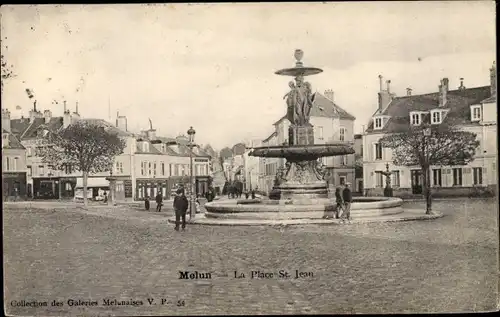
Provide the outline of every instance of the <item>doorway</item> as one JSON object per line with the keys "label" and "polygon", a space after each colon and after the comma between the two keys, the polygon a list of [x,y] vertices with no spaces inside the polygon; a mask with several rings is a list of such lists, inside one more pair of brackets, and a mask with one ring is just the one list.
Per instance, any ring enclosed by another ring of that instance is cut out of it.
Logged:
{"label": "doorway", "polygon": [[418,195],[422,194],[422,182],[423,184],[422,177],[422,171],[420,170],[411,170],[411,179],[412,193]]}

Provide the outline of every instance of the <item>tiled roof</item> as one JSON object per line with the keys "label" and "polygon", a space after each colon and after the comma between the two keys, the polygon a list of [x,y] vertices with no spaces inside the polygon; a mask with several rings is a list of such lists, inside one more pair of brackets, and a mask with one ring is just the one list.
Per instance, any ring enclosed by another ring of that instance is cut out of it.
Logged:
{"label": "tiled roof", "polygon": [[29,139],[38,137],[37,136],[37,133],[38,129],[41,125],[45,123],[45,119],[43,118],[34,118],[33,122],[31,123],[30,124],[28,128],[21,134],[21,140]]}
{"label": "tiled roof", "polygon": [[[381,115],[385,115],[390,117],[383,129],[374,131],[381,132],[391,132],[402,131],[407,130],[410,122],[409,113],[412,111],[429,111],[433,109],[437,109],[439,104],[439,92],[429,93],[429,94],[405,96],[394,98]],[[470,116],[470,111],[469,106],[473,104],[479,104],[491,95],[490,86],[483,86],[469,89],[448,91],[447,96],[447,102],[442,109],[450,109],[445,119],[452,117],[459,120],[458,122],[464,124],[472,124]],[[365,132],[373,132],[373,119]]]}
{"label": "tiled roof", "polygon": [[[314,95],[313,107],[312,107],[310,115],[312,117],[327,117],[331,118],[335,117],[335,118],[339,117],[340,119],[355,120],[355,117],[342,108],[332,101],[317,91]],[[286,114],[273,124],[274,126],[286,118]]]}
{"label": "tiled roof", "polygon": [[481,101],[481,103],[491,103],[496,102],[496,94],[494,94],[494,95],[486,99]]}
{"label": "tiled roof", "polygon": [[81,118],[83,119],[79,119],[79,121],[83,121],[96,125],[105,127],[109,131],[116,134],[121,137],[129,137],[133,136],[133,133],[120,129],[111,123],[108,122],[103,119],[89,118]]}
{"label": "tiled roof", "polygon": [[21,136],[26,130],[30,125],[29,118],[22,118],[18,119],[11,119],[11,132],[20,139]]}

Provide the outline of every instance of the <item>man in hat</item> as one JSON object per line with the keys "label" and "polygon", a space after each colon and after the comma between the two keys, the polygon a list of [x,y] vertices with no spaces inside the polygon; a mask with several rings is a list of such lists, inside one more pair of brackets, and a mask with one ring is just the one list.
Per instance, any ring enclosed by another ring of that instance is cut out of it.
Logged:
{"label": "man in hat", "polygon": [[184,230],[186,226],[186,213],[189,206],[189,203],[184,193],[184,189],[183,188],[179,188],[176,193],[178,194],[175,196],[173,204],[175,212],[176,219],[175,224],[175,228],[174,228],[177,232],[179,229],[180,220],[182,217],[182,230]]}
{"label": "man in hat", "polygon": [[350,221],[351,219],[350,214],[350,210],[352,199],[352,193],[350,187],[350,183],[346,182],[345,187],[342,193],[342,196],[344,204],[343,213],[342,218],[346,219]]}

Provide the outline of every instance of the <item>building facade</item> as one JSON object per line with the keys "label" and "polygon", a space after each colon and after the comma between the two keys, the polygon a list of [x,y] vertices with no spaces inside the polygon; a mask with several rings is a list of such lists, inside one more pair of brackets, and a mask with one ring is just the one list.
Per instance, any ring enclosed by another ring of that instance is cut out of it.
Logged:
{"label": "building facade", "polygon": [[3,200],[9,200],[26,199],[27,193],[27,175],[26,152],[25,148],[11,131],[10,118],[10,111],[2,109],[2,191]]}
{"label": "building facade", "polygon": [[379,106],[363,136],[363,182],[365,195],[382,195],[385,182],[383,176],[380,172],[386,170],[386,163],[392,172],[392,184],[395,196],[417,195],[421,194],[423,190],[422,172],[419,166],[395,166],[392,161],[392,150],[381,146],[377,141],[385,135],[407,128],[411,125],[419,125],[425,116],[431,120],[431,126],[443,123],[449,115],[459,119],[458,126],[462,130],[475,133],[480,144],[473,161],[465,166],[431,166],[430,181],[434,195],[469,195],[487,187],[494,191],[497,183],[497,116],[496,93],[496,67],[494,64],[490,71],[490,86],[467,88],[463,85],[463,80],[457,89],[449,90],[449,79],[443,78],[437,92],[414,96],[409,88],[405,97],[396,97],[390,91],[389,81],[386,89],[382,90],[382,78],[380,78]]}

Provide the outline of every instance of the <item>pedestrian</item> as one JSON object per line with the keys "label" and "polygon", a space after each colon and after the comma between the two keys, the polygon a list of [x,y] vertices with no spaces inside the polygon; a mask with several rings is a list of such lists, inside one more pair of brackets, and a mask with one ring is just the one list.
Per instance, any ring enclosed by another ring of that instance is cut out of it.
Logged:
{"label": "pedestrian", "polygon": [[189,206],[189,203],[186,197],[183,189],[178,189],[177,191],[177,195],[175,196],[173,204],[175,212],[176,221],[175,222],[175,230],[178,231],[181,218],[182,218],[182,230],[184,230],[186,226],[186,213]]}
{"label": "pedestrian", "polygon": [[105,204],[109,201],[108,200],[107,192],[104,192],[103,196],[104,195],[103,201]]}
{"label": "pedestrian", "polygon": [[248,199],[249,197],[249,192],[247,191],[245,191],[245,198]]}
{"label": "pedestrian", "polygon": [[197,198],[195,202],[195,213],[197,214],[201,212],[201,207],[199,199]]}
{"label": "pedestrian", "polygon": [[255,190],[253,189],[252,188],[251,194],[251,198],[254,199],[256,198]]}
{"label": "pedestrian", "polygon": [[156,205],[156,210],[157,212],[161,212],[161,208],[163,204],[163,197],[161,193],[162,192],[158,192],[158,193],[155,198],[157,206]]}
{"label": "pedestrian", "polygon": [[150,205],[149,197],[147,195],[145,198],[145,210],[148,211],[149,211]]}
{"label": "pedestrian", "polygon": [[335,218],[338,219],[343,215],[343,200],[341,192],[341,188],[337,187],[335,192],[336,206],[335,214]]}
{"label": "pedestrian", "polygon": [[342,194],[343,202],[344,202],[343,207],[344,215],[346,215],[342,218],[349,220],[350,222],[351,218],[350,215],[350,211],[352,199],[352,193],[350,187],[350,183],[346,183]]}

